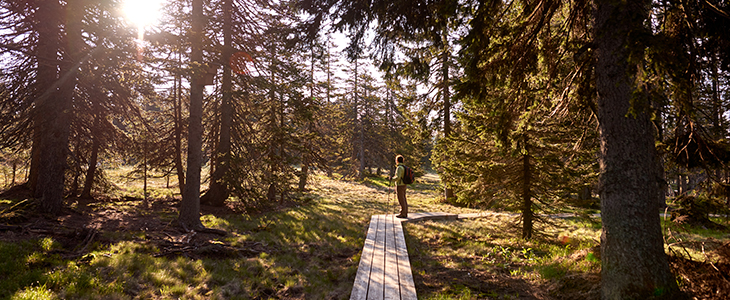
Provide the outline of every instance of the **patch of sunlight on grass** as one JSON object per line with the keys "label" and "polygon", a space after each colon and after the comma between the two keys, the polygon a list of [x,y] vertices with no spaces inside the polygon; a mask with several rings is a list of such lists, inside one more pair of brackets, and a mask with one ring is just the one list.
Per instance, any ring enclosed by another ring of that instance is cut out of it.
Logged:
{"label": "patch of sunlight on grass", "polygon": [[20,291],[10,297],[11,300],[41,300],[54,299],[58,299],[56,295],[49,289],[45,285],[39,286],[29,287]]}
{"label": "patch of sunlight on grass", "polygon": [[43,237],[39,242],[41,249],[46,252],[52,251],[52,250],[60,248],[60,244],[50,237]]}
{"label": "patch of sunlight on grass", "polygon": [[205,215],[201,216],[201,222],[202,222],[204,226],[211,228],[228,228],[232,225],[229,221],[224,218],[218,217],[214,215],[210,214]]}
{"label": "patch of sunlight on grass", "polygon": [[186,294],[188,290],[188,286],[181,284],[176,284],[178,285],[164,286],[162,287],[160,293],[161,291],[161,295],[165,298],[178,298]]}
{"label": "patch of sunlight on grass", "polygon": [[448,288],[444,291],[438,292],[424,299],[431,300],[466,300],[477,299],[479,295],[474,294],[472,290],[465,286],[457,285],[458,286]]}
{"label": "patch of sunlight on grass", "polygon": [[211,280],[212,275],[206,268],[206,264],[200,260],[194,260],[184,257],[171,258],[161,257],[154,258],[149,254],[157,252],[157,248],[132,242],[121,242],[111,246],[105,254],[99,255],[93,260],[92,265],[95,269],[102,271],[107,280],[121,283],[120,288],[125,291],[134,290],[146,290],[138,295],[143,298],[147,297],[156,298],[153,291],[158,291],[165,298],[185,298],[194,299],[201,294],[209,291],[205,283]]}

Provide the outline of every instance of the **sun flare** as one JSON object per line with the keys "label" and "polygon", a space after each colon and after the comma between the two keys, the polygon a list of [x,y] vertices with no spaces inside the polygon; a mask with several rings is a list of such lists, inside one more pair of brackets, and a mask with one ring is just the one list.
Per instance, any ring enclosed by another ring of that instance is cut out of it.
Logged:
{"label": "sun flare", "polygon": [[133,25],[141,29],[157,22],[160,14],[160,10],[164,0],[125,0],[123,7],[125,18]]}

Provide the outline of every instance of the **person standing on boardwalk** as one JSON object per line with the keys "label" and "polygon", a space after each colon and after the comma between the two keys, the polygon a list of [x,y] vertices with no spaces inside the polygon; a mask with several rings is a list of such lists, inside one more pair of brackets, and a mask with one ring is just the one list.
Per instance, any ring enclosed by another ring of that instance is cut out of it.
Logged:
{"label": "person standing on boardwalk", "polygon": [[407,185],[403,181],[405,174],[404,156],[398,155],[396,157],[396,163],[397,167],[396,170],[395,175],[392,179],[396,184],[396,192],[399,204],[401,208],[400,213],[395,217],[402,218],[407,218],[408,210],[408,206],[406,198],[406,189]]}

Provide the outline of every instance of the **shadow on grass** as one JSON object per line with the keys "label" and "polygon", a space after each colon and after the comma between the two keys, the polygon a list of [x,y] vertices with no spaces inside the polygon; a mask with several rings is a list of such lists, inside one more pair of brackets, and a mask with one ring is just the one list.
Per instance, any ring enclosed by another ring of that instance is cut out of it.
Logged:
{"label": "shadow on grass", "polygon": [[587,258],[592,254],[582,241],[577,240],[568,246],[555,241],[545,240],[524,241],[518,238],[520,233],[511,229],[510,220],[495,216],[494,218],[460,221],[431,221],[406,225],[406,236],[414,278],[420,299],[599,299],[598,283],[599,261]]}
{"label": "shadow on grass", "polygon": [[[54,220],[34,220],[24,225],[27,230],[0,232],[0,299],[59,299],[78,298],[101,299],[159,298],[220,299],[347,299],[352,287],[370,216],[387,210],[383,189],[357,184],[325,181],[316,193],[303,194],[308,200],[303,204],[256,215],[247,215],[228,210],[224,211],[204,207],[201,219],[205,226],[228,231],[226,237],[182,232],[174,226],[176,198],[151,200],[149,208],[143,207],[138,199],[92,203],[71,203],[66,215]],[[58,233],[77,230],[97,231],[86,243],[84,234],[69,242],[68,237]]]}

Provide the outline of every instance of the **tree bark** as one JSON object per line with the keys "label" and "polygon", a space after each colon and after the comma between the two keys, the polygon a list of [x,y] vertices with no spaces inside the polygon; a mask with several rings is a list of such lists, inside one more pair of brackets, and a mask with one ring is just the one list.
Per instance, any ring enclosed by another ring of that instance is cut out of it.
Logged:
{"label": "tree bark", "polygon": [[36,109],[33,119],[33,142],[31,152],[31,161],[28,179],[28,186],[36,196],[42,196],[42,192],[37,190],[41,165],[42,150],[46,149],[45,144],[50,124],[53,110],[50,106],[55,102],[51,99],[57,96],[56,87],[58,76],[58,50],[60,46],[59,34],[60,28],[60,22],[58,18],[62,10],[57,0],[46,0],[37,2],[38,7],[35,17],[37,21],[35,29],[38,35],[38,42],[36,46],[37,71],[35,88],[36,98],[34,102]]}
{"label": "tree bark", "polygon": [[[222,98],[220,108],[220,126],[217,146],[215,150],[214,157],[215,168],[211,175],[210,186],[208,190],[201,198],[201,202],[210,205],[219,207],[224,205],[226,200],[229,196],[229,191],[224,179],[226,174],[228,173],[231,156],[231,130],[233,113],[233,109],[231,104],[232,98],[232,76],[230,64],[224,64],[223,68],[222,89]],[[224,62],[228,62],[232,54],[232,23],[231,19],[232,9],[232,0],[225,0],[223,4],[224,28],[223,27],[224,39],[224,50],[222,54]]]}
{"label": "tree bark", "polygon": [[650,122],[648,99],[638,92],[635,83],[636,65],[630,64],[629,57],[640,58],[642,54],[633,43],[642,29],[648,15],[650,0],[632,2],[595,0],[595,39],[597,59],[595,68],[598,97],[598,111],[601,151],[600,161],[601,177],[600,195],[603,227],[601,239],[602,281],[601,294],[603,299],[645,299],[654,297],[669,298],[678,296],[678,288],[670,269],[664,251],[657,198],[659,183],[655,166],[654,132]]}
{"label": "tree bark", "polygon": [[93,141],[92,144],[92,148],[87,171],[84,184],[84,188],[82,192],[80,197],[86,199],[92,199],[91,192],[95,178],[98,160],[98,155],[100,144],[98,134],[98,129],[100,126],[100,116],[95,117],[94,127],[92,130],[94,133],[92,137]]}
{"label": "tree bark", "polygon": [[191,36],[192,44],[191,59],[193,66],[193,74],[191,80],[188,139],[187,177],[180,207],[179,223],[184,229],[191,230],[203,228],[200,218],[200,184],[202,157],[202,109],[204,82],[201,80],[204,72],[203,68],[202,41],[204,16],[203,15],[203,4],[202,0],[192,0],[192,29]]}
{"label": "tree bark", "polygon": [[533,218],[532,205],[531,182],[532,178],[529,150],[526,144],[526,138],[522,137],[525,143],[525,153],[522,157],[523,162],[522,167],[522,203],[522,217],[523,221],[522,238],[527,240],[531,239],[533,231]]}
{"label": "tree bark", "polygon": [[[36,103],[36,130],[41,130],[38,137],[40,149],[37,153],[37,180],[34,191],[35,197],[40,200],[38,207],[39,212],[55,215],[59,214],[62,208],[66,162],[70,129],[71,109],[71,103],[76,83],[76,72],[82,40],[81,35],[81,19],[84,13],[83,4],[78,0],[68,1],[66,9],[56,0],[50,0],[38,3],[39,39],[39,82],[42,92]],[[61,49],[61,16],[66,16],[66,44]],[[59,65],[57,57],[58,52],[63,49],[65,53]],[[56,72],[56,67],[60,65],[60,76]],[[48,70],[44,65],[51,65]]]}
{"label": "tree bark", "polygon": [[364,147],[365,149],[363,122],[362,118],[359,118],[360,113],[358,87],[358,66],[359,62],[357,56],[354,61],[355,65],[354,92],[354,109],[355,113],[354,118],[356,128],[359,132],[359,142],[358,155],[359,162],[358,173],[358,177],[361,181],[365,176],[364,172],[365,170],[365,154]]}
{"label": "tree bark", "polygon": [[[443,135],[445,139],[451,136],[451,126],[450,113],[451,105],[450,101],[449,76],[449,61],[450,55],[448,37],[448,29],[444,27],[442,35],[443,50],[442,57],[442,71],[441,69],[442,77],[442,89],[444,122],[443,125]],[[447,186],[444,191],[444,195],[447,200],[454,197],[453,190]]]}
{"label": "tree bark", "polygon": [[175,113],[175,150],[176,148],[175,157],[175,167],[177,175],[180,194],[184,194],[185,178],[185,174],[184,167],[182,161],[182,116],[181,89],[181,80],[180,75],[176,75],[177,77],[175,83],[175,101],[174,105]]}

